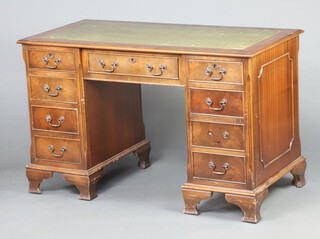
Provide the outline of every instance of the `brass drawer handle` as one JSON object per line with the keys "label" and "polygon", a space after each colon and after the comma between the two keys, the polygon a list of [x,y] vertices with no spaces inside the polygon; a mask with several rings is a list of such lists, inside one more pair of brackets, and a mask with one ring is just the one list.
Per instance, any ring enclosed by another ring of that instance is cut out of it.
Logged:
{"label": "brass drawer handle", "polygon": [[222,111],[227,103],[227,100],[226,99],[222,99],[219,103],[220,104],[220,108],[216,108],[212,107],[213,102],[211,98],[210,99],[209,97],[205,99],[206,104],[208,105],[209,109],[211,109],[215,111]]}
{"label": "brass drawer handle", "polygon": [[58,124],[54,124],[50,123],[52,122],[52,117],[50,115],[46,115],[46,120],[50,126],[56,128],[60,127],[62,122],[64,122],[64,117],[62,116],[61,115],[58,119]]}
{"label": "brass drawer handle", "polygon": [[54,153],[55,149],[53,146],[54,145],[48,145],[48,148],[51,152],[52,156],[58,158],[62,158],[64,154],[67,150],[67,149],[66,147],[62,147],[60,150],[60,154],[56,154]]}
{"label": "brass drawer handle", "polygon": [[117,61],[114,61],[111,65],[111,69],[107,69],[105,68],[105,64],[103,60],[99,60],[98,63],[105,72],[111,73],[115,71],[115,70],[119,65]]}
{"label": "brass drawer handle", "polygon": [[214,161],[213,163],[212,161],[208,163],[209,168],[212,168],[213,173],[217,175],[223,175],[227,173],[227,171],[230,167],[231,166],[227,163],[224,163],[222,167],[222,171],[223,169],[222,173],[221,171],[215,171],[216,165],[215,166]]}
{"label": "brass drawer handle", "polygon": [[[217,70],[221,68],[221,66],[217,64],[213,64],[209,65],[206,69],[205,67],[205,73],[210,77],[213,73],[214,72],[210,69]],[[209,78],[214,81],[219,81],[223,79],[224,75],[228,74],[226,70],[222,68],[219,72],[219,73],[221,76],[220,78]]]}
{"label": "brass drawer handle", "polygon": [[[61,64],[61,60],[60,58],[56,58],[55,57],[55,55],[51,53],[49,53],[45,55],[42,59],[42,60],[45,64],[45,67],[49,69],[56,69],[58,66],[60,62]],[[53,59],[52,58],[55,58],[54,61],[52,62],[54,62],[54,66],[48,65],[49,63],[49,59]]]}
{"label": "brass drawer handle", "polygon": [[161,65],[158,69],[160,70],[160,73],[152,73],[153,69],[153,66],[151,64],[147,64],[146,66],[149,71],[151,74],[151,75],[156,76],[160,76],[164,73],[162,72],[167,69],[167,68],[165,64]]}
{"label": "brass drawer handle", "polygon": [[62,90],[63,90],[62,86],[60,86],[60,85],[56,87],[55,91],[57,92],[55,93],[48,93],[50,92],[50,88],[49,85],[45,84],[44,87],[45,92],[46,90],[47,95],[51,96],[52,97],[57,97]]}

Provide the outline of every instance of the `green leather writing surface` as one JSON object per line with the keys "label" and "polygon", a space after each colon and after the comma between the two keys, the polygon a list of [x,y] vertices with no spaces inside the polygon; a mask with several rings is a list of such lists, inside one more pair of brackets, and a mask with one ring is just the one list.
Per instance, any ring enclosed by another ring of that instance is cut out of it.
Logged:
{"label": "green leather writing surface", "polygon": [[76,41],[127,44],[156,45],[166,47],[181,47],[204,48],[231,49],[238,50],[245,49],[280,32],[276,30],[262,29],[228,28],[220,27],[198,26],[183,25],[157,24],[118,22],[97,21],[84,21],[77,25],[71,26],[55,32],[40,37],[44,39],[67,40]]}

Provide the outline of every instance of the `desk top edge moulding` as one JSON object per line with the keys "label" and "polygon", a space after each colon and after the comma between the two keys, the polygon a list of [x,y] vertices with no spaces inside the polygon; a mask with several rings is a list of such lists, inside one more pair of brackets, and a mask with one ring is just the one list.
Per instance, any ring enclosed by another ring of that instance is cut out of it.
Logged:
{"label": "desk top edge moulding", "polygon": [[146,170],[150,165],[149,155],[151,150],[150,141],[146,139],[142,111],[141,84],[164,85],[185,87],[185,99],[188,161],[187,159],[187,181],[182,187],[182,193],[185,204],[184,213],[198,215],[200,201],[210,199],[215,192],[224,193],[227,201],[240,207],[244,215],[243,222],[257,223],[261,219],[260,208],[270,186],[290,171],[293,176],[292,184],[301,189],[305,184],[306,158],[302,156],[299,129],[298,68],[299,36],[304,30],[186,25],[92,20],[83,20],[53,30],[22,39],[17,42],[22,45],[26,69],[31,137],[30,162],[26,167],[26,174],[29,181],[29,192],[41,194],[40,184],[45,179],[51,178],[54,173],[61,173],[66,181],[76,186],[80,193],[80,199],[90,200],[96,197],[96,184],[103,177],[104,168],[131,153],[138,159],[138,166]]}

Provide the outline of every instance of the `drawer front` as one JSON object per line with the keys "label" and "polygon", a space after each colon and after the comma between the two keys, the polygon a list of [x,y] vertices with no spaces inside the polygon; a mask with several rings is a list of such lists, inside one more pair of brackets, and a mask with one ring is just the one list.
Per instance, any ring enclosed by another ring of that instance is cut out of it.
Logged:
{"label": "drawer front", "polygon": [[235,182],[244,183],[245,181],[245,176],[244,157],[229,156],[204,153],[195,153],[195,151],[192,155],[193,159],[193,176],[195,179],[214,180]]}
{"label": "drawer front", "polygon": [[65,48],[51,48],[50,47],[46,48],[28,49],[28,65],[29,69],[43,69],[53,71],[75,71],[75,57],[74,50]]}
{"label": "drawer front", "polygon": [[243,92],[218,91],[214,90],[206,90],[190,89],[191,107],[191,113],[209,114],[230,116],[243,117]]}
{"label": "drawer front", "polygon": [[194,81],[200,81],[216,83],[241,84],[243,84],[243,66],[242,62],[225,62],[215,61],[193,60],[189,60],[188,64],[189,66],[189,80]]}
{"label": "drawer front", "polygon": [[30,76],[30,80],[31,98],[33,100],[44,100],[61,102],[72,103],[77,103],[77,79],[58,78],[42,77],[34,76]]}
{"label": "drawer front", "polygon": [[32,125],[34,130],[46,130],[62,132],[67,133],[79,133],[78,126],[78,116],[77,109],[71,109],[49,108],[32,106],[32,112],[33,120]]}
{"label": "drawer front", "polygon": [[120,75],[127,75],[148,77],[152,77],[174,79],[178,79],[178,57],[163,56],[159,56],[137,55],[110,54],[103,52],[99,53],[95,52],[88,52],[88,72],[91,73],[109,74]]}
{"label": "drawer front", "polygon": [[216,123],[192,122],[192,145],[194,146],[219,148],[235,150],[244,150],[244,142],[243,125],[232,125]]}
{"label": "drawer front", "polygon": [[65,139],[61,139],[35,136],[35,154],[36,160],[46,161],[59,162],[74,164],[80,164],[81,160],[80,149],[80,141]]}

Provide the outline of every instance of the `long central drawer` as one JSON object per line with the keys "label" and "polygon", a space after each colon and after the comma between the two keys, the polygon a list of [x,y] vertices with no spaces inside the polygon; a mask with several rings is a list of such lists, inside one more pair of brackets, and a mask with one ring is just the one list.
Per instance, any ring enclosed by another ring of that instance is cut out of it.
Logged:
{"label": "long central drawer", "polygon": [[84,55],[88,62],[84,62],[85,66],[87,72],[91,74],[121,75],[133,76],[152,77],[157,78],[178,79],[178,57],[174,56],[145,54],[129,53],[116,53],[105,51],[96,51],[84,50]]}

